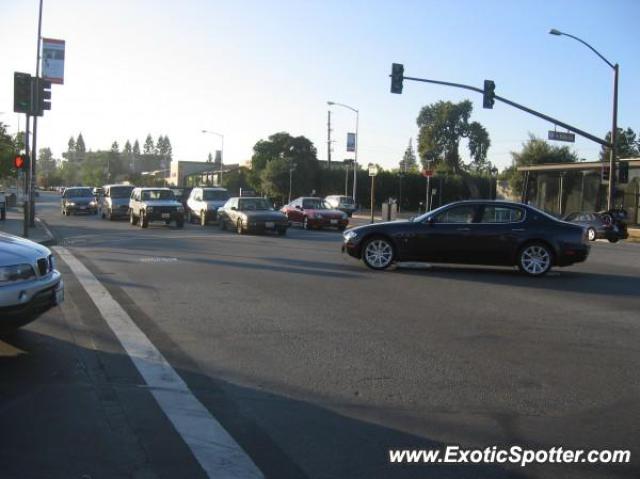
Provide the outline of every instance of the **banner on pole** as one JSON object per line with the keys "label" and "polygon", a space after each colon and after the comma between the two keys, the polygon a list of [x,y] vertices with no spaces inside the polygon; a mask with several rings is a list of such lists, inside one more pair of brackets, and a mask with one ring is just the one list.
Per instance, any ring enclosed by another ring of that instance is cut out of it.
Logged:
{"label": "banner on pole", "polygon": [[355,133],[347,133],[347,152],[355,152],[356,137]]}
{"label": "banner on pole", "polygon": [[56,84],[63,84],[64,78],[65,41],[61,40],[42,38],[42,78]]}

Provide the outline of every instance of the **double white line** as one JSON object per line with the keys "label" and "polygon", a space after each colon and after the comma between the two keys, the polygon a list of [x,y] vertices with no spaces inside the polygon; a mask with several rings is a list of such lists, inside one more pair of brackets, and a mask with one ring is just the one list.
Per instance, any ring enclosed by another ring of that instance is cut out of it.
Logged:
{"label": "double white line", "polygon": [[126,312],[97,279],[70,251],[63,247],[53,247],[56,252],[70,268],[86,291],[140,373],[158,404],[192,452],[194,456],[209,477],[236,479],[262,479],[263,475],[247,454],[193,394],[186,384]]}

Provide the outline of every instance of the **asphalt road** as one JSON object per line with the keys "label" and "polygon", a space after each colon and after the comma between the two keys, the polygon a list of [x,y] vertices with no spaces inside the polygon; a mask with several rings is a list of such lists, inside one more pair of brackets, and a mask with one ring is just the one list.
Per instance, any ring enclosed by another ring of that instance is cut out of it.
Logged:
{"label": "asphalt road", "polygon": [[[639,478],[640,474],[640,244],[596,242],[586,264],[556,270],[544,278],[527,278],[510,269],[459,267],[400,267],[381,274],[340,253],[340,233],[291,228],[286,236],[240,236],[211,227],[188,225],[182,230],[154,223],[148,230],[91,216],[61,217],[55,195],[43,194],[38,209],[62,248],[83,263],[162,355],[207,412],[221,424],[267,478],[437,478],[568,477]],[[68,263],[58,259],[66,284],[66,302],[15,334],[0,337],[0,477],[7,478],[206,478],[204,469],[149,385]],[[539,465],[524,467],[497,465],[390,465],[388,449],[429,449],[451,444],[479,448],[517,445],[534,448],[631,449],[629,465]]]}

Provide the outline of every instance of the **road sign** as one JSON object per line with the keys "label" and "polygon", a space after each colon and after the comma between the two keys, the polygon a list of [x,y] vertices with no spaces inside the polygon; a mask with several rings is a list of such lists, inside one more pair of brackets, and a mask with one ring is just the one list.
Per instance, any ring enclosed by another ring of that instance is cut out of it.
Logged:
{"label": "road sign", "polygon": [[377,176],[378,172],[378,168],[377,165],[369,165],[369,176]]}
{"label": "road sign", "polygon": [[423,169],[422,171],[422,175],[425,177],[429,177],[433,176],[433,170],[429,169]]}
{"label": "road sign", "polygon": [[58,84],[63,84],[64,78],[65,40],[42,38],[42,77],[46,80]]}
{"label": "road sign", "polygon": [[548,139],[551,140],[570,142],[575,142],[575,134],[568,132],[560,132],[556,131],[552,130],[554,131],[548,131]]}

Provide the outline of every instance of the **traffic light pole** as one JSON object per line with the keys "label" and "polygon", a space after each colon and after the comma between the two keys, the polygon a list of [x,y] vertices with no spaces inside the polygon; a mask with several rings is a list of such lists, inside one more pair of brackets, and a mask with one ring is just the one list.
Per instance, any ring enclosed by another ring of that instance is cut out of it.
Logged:
{"label": "traffic light pole", "polygon": [[[614,146],[609,142],[561,121],[549,116],[524,106],[502,97],[495,95],[495,99],[511,106],[548,121],[564,128],[603,146],[611,148],[613,151]],[[473,86],[455,83],[404,76],[402,79],[407,80],[437,84],[470,90],[483,94],[484,94],[484,90]]]}
{"label": "traffic light pole", "polygon": [[[37,149],[37,120],[38,116],[34,114],[33,121],[33,138],[32,153],[30,157],[31,189],[30,187],[30,204],[29,225],[33,227],[36,213],[35,200],[35,188],[37,177],[36,173]],[[39,14],[37,40],[36,71],[35,77],[38,84],[35,96],[37,97],[37,108],[40,109],[40,85],[38,81],[40,70],[41,48],[41,32],[42,20],[43,0],[40,0],[39,5]]]}
{"label": "traffic light pole", "polygon": [[[24,181],[23,204],[23,238],[29,238],[28,230],[30,222],[30,180],[31,182],[30,173],[30,166],[24,169],[24,174],[25,176]],[[25,138],[25,153],[29,163],[31,161],[29,151],[30,117],[27,113],[26,117]]]}

